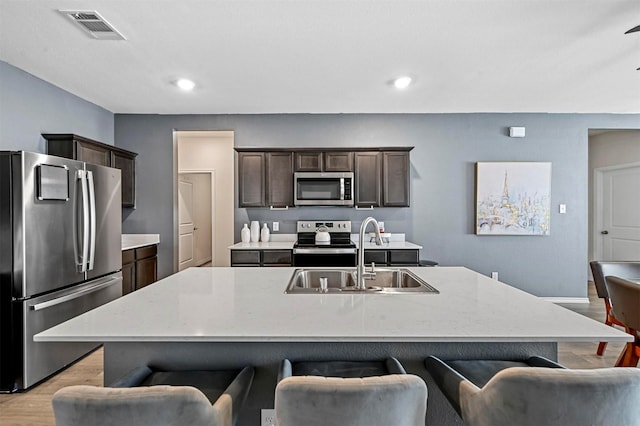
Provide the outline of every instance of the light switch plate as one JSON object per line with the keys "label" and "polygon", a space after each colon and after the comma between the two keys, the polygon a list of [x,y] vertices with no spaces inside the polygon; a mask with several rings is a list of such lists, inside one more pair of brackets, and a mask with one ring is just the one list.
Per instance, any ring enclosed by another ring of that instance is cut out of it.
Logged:
{"label": "light switch plate", "polygon": [[562,214],[566,214],[566,204],[560,204],[559,207],[559,213]]}

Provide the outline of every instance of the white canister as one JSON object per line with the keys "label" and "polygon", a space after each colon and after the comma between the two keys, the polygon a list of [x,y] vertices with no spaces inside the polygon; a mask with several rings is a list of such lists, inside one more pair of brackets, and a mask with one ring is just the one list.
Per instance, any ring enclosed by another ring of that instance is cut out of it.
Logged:
{"label": "white canister", "polygon": [[259,222],[257,221],[251,221],[250,232],[250,241],[253,242],[257,242],[259,241],[260,233]]}
{"label": "white canister", "polygon": [[270,231],[267,225],[267,223],[264,223],[261,232],[260,240],[263,242],[268,242],[270,238]]}
{"label": "white canister", "polygon": [[241,240],[244,244],[245,243],[249,242],[251,237],[251,233],[249,229],[247,224],[245,223],[241,231]]}

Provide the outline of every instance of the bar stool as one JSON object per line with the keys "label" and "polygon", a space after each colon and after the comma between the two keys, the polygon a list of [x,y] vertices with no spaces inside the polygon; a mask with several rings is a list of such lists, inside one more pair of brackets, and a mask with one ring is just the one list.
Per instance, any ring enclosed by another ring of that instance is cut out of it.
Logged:
{"label": "bar stool", "polygon": [[640,284],[615,276],[606,276],[606,281],[613,308],[620,323],[624,327],[626,332],[634,336],[634,341],[626,344],[616,363],[616,367],[636,367],[640,358],[640,339],[638,335],[640,328]]}
{"label": "bar stool", "polygon": [[[615,325],[625,327],[616,317],[612,309],[611,303],[605,277],[609,275],[625,278],[640,278],[640,262],[622,261],[605,262],[603,261],[591,261],[590,264],[592,274],[598,297],[604,300],[606,312],[605,324],[610,326]],[[606,348],[607,342],[600,342],[597,351],[597,355],[602,355]]]}
{"label": "bar stool", "polygon": [[479,360],[443,361],[435,357],[425,359],[425,366],[442,392],[467,425],[474,426],[548,425],[553,426],[599,424],[634,425],[640,417],[640,370],[609,368],[586,370],[571,370],[540,356],[521,361]]}
{"label": "bar stool", "polygon": [[241,370],[204,371],[160,371],[145,366],[136,369],[109,387],[101,387],[80,385],[65,387],[54,394],[52,402],[57,426],[112,426],[119,425],[142,426],[155,424],[170,425],[205,425],[228,426],[234,425],[253,381],[254,371],[253,367],[246,367]]}
{"label": "bar stool", "polygon": [[423,426],[425,422],[427,399],[427,390],[425,382],[418,376],[407,374],[399,362],[393,358],[382,361],[345,362],[301,362],[291,363],[287,358],[283,361],[275,394],[275,423],[279,426],[319,426],[323,425],[366,426],[376,425]]}

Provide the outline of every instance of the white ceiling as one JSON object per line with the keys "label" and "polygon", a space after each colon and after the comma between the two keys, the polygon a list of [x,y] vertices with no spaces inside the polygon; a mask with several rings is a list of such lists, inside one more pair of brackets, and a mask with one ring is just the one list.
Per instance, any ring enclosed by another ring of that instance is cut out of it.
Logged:
{"label": "white ceiling", "polygon": [[[450,112],[590,112],[640,113],[640,32],[624,35],[625,31],[640,24],[640,0],[252,0],[224,0],[86,0],[0,0],[0,59],[113,112],[177,114],[206,113],[417,113]],[[61,9],[96,10],[128,39],[124,41],[101,41],[92,39],[56,10]],[[416,84],[404,91],[396,91],[387,82],[401,73],[412,76]],[[193,92],[183,93],[170,83],[180,76],[192,78],[198,85]]]}

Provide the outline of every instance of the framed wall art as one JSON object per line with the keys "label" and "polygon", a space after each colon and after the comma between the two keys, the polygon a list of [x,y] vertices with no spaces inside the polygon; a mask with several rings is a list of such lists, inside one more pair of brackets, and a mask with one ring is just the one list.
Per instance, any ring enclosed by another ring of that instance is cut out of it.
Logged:
{"label": "framed wall art", "polygon": [[550,220],[551,162],[477,162],[476,168],[476,235],[529,235],[540,236],[549,235],[550,229]]}

